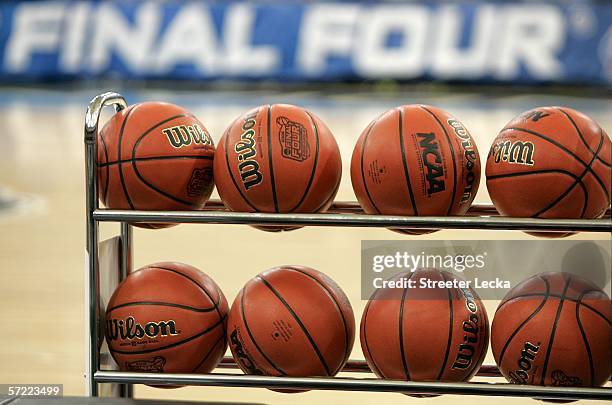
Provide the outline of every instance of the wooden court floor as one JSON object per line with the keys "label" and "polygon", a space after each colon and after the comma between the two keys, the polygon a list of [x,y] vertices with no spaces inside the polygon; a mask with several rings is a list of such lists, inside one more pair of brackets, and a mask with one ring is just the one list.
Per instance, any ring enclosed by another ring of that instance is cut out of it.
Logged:
{"label": "wooden court floor", "polygon": [[[10,89],[2,89],[0,93],[0,314],[4,327],[0,337],[0,383],[62,383],[67,395],[84,394],[84,215],[83,119],[87,102],[97,91],[70,92]],[[340,284],[350,298],[358,322],[365,304],[360,298],[360,241],[364,239],[408,239],[388,230],[311,228],[273,235],[242,226],[183,225],[159,231],[135,230],[135,267],[158,261],[181,261],[194,265],[212,276],[222,288],[230,303],[244,282],[260,271],[279,264],[302,264],[324,271]],[[460,118],[476,139],[482,159],[499,129],[518,113],[532,107],[551,104],[572,106],[590,115],[610,132],[612,128],[612,100],[528,95],[509,97],[486,97],[478,94],[400,95],[323,95],[313,92],[283,94],[251,93],[186,93],[127,91],[128,103],[149,99],[175,102],[191,109],[205,124],[216,141],[231,120],[249,108],[268,102],[289,102],[307,107],[324,120],[335,134],[341,149],[344,173],[338,200],[354,200],[348,172],[353,144],[368,122],[390,107],[417,102],[438,105]],[[138,397],[279,404],[367,404],[419,402],[424,403],[490,404],[492,399],[450,396],[416,400],[399,394],[316,392],[287,395],[260,389],[215,388],[188,388],[164,390],[138,386],[136,392]],[[531,237],[519,232],[465,231],[459,232],[443,231],[420,237],[424,239],[526,239]],[[494,399],[498,404],[535,403],[532,399]],[[573,238],[610,240],[610,235],[580,234]],[[102,238],[116,234],[118,226],[103,225]],[[476,202],[488,202],[483,181]],[[363,359],[357,338],[352,358]],[[497,303],[489,300],[487,306],[491,319]],[[250,261],[243,260],[245,248],[250,254]],[[490,352],[485,363],[494,362]]]}

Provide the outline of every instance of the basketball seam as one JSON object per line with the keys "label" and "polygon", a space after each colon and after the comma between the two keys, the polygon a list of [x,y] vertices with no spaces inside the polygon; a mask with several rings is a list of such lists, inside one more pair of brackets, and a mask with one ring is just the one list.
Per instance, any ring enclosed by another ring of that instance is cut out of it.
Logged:
{"label": "basketball seam", "polygon": [[318,128],[313,118],[309,112],[305,111],[309,118],[312,124],[314,130],[316,142],[315,144],[316,146],[315,161],[314,159],[313,167],[309,181],[305,190],[301,198],[295,207],[288,212],[293,212],[298,209],[305,199],[313,183],[316,172],[318,162],[319,148],[319,137]]}
{"label": "basketball seam", "polygon": [[[534,293],[532,294],[528,294],[516,296],[505,301],[501,303],[498,307],[496,311],[498,310],[507,303],[512,301],[516,299],[531,297],[540,296],[545,296],[549,298],[559,298],[562,296],[558,294],[552,294],[546,295],[539,293]],[[589,305],[590,304],[581,303],[581,306],[591,310],[592,312],[600,317],[609,324],[612,324],[611,322],[605,315],[595,308]],[[570,297],[565,297],[565,299],[575,303],[579,301]],[[590,290],[585,293],[596,291],[599,290]]]}
{"label": "basketball seam", "polygon": [[[124,120],[123,120],[119,135],[117,160],[121,160],[122,138],[123,140],[124,129],[131,114],[135,109],[135,107],[128,111]],[[126,184],[125,183],[122,169],[122,165],[119,165],[119,172],[120,182],[126,198],[127,202],[131,209],[134,209],[134,206],[128,193]]]}
{"label": "basketball seam", "polygon": [[418,209],[415,200],[413,192],[410,178],[406,159],[406,155],[404,143],[403,138],[403,116],[402,111],[399,107],[397,110],[399,114],[398,120],[399,122],[399,131],[400,149],[401,153],[404,172],[405,177],[413,210],[413,215],[418,215]]}
{"label": "basketball seam", "polygon": [[[552,202],[546,207],[537,212],[534,216],[538,216],[551,209],[567,196],[574,188],[578,183],[582,184],[582,180],[587,173],[591,170],[592,166],[596,159],[596,155],[594,155],[588,165],[583,171],[578,178],[574,180],[574,183],[570,186],[562,193]],[[587,208],[588,204],[588,194],[585,189],[585,196],[583,204],[583,207],[580,218],[583,218]],[[601,138],[596,153],[599,153],[603,145],[603,138]]]}
{"label": "basketball seam", "polygon": [[115,161],[102,163],[96,166],[100,168],[103,167],[107,167],[120,164],[135,162],[143,161],[172,160],[184,160],[191,159],[208,160],[212,160],[215,158],[208,156],[192,156],[187,155],[183,156],[167,156],[147,157],[124,159],[119,161]]}
{"label": "basketball seam", "polygon": [[[217,288],[219,300],[217,304],[212,297],[206,289],[195,280],[187,275],[173,269],[168,268],[164,267],[154,266],[149,268],[159,269],[171,272],[178,275],[183,277],[189,280],[204,292],[214,306],[220,320],[225,318],[227,315],[222,315],[220,310],[219,305],[222,299],[219,288]],[[227,337],[225,327],[223,333],[225,340]]]}
{"label": "basketball seam", "polygon": [[256,278],[262,281],[267,288],[276,296],[290,313],[296,321],[309,341],[316,354],[324,368],[328,376],[331,375],[328,365],[327,365],[323,356],[319,349],[314,340],[301,320],[285,300],[275,288],[259,274]]}
{"label": "basketball seam", "polygon": [[[584,184],[580,178],[574,174],[570,172],[564,170],[552,169],[546,169],[544,170],[539,170],[523,172],[513,173],[507,173],[505,174],[488,176],[486,181],[492,181],[505,178],[520,177],[530,175],[553,173],[559,174],[563,174],[574,179],[574,184],[573,182],[572,188],[576,185],[580,186],[584,194],[583,205],[581,214],[581,218],[583,217],[587,207],[588,201],[588,193]],[[559,202],[555,202],[552,206],[545,207],[531,216],[532,217],[538,217],[542,213],[548,210]]]}
{"label": "basketball seam", "polygon": [[455,200],[457,185],[457,170],[458,172],[456,158],[453,145],[446,129],[442,123],[437,116],[437,115],[432,112],[427,108],[421,105],[420,107],[429,113],[436,121],[439,125],[447,139],[452,158],[453,166],[453,189],[451,201],[448,208],[447,215],[451,215],[451,213]]}
{"label": "basketball seam", "polygon": [[[102,193],[102,201],[106,203],[106,197],[108,190],[110,171],[108,167],[106,169],[106,175],[105,184]],[[100,134],[100,138],[104,153],[105,159],[105,163],[109,162],[108,161],[108,152],[105,141],[104,140],[103,134]],[[96,166],[101,167],[100,163]]]}
{"label": "basketball seam", "polygon": [[[339,313],[343,323],[345,335],[345,346],[343,359],[344,359],[343,363],[347,360],[350,355],[349,348],[349,339],[348,326],[341,307],[335,297],[325,284],[320,281],[315,277],[300,269],[286,265],[285,269],[292,270],[300,273],[312,279],[317,284],[322,287],[337,307]],[[343,364],[340,364],[338,369],[332,375],[337,374],[340,370],[342,368]]]}
{"label": "basketball seam", "polygon": [[499,359],[497,363],[501,366],[506,351],[510,344],[514,338],[523,327],[534,317],[539,313],[546,303],[548,299],[548,295],[550,291],[550,286],[547,279],[540,277],[544,281],[546,288],[546,293],[543,299],[535,310],[518,326],[508,338],[501,351]]}
{"label": "basketball seam", "polygon": [[192,371],[192,372],[196,372],[203,364],[209,357],[213,352],[215,348],[220,342],[225,340],[223,335],[210,347],[208,351],[202,359]]}
{"label": "basketball seam", "polygon": [[106,313],[108,314],[113,311],[120,308],[131,306],[143,305],[148,306],[164,306],[178,308],[196,312],[204,313],[214,311],[216,307],[206,308],[199,308],[186,305],[167,302],[159,301],[133,301],[120,304],[107,309]]}
{"label": "basketball seam", "polygon": [[[239,119],[237,117],[227,130],[225,135],[225,156],[226,164],[229,176],[231,179],[235,187],[239,194],[242,198],[254,211],[259,211],[249,200],[243,193],[233,175],[229,161],[228,149],[229,139],[230,134],[232,129],[235,124]],[[255,115],[259,114],[259,109]]]}
{"label": "basketball seam", "polygon": [[[586,148],[591,152],[593,156],[603,164],[608,167],[612,166],[611,164],[603,160],[599,155],[599,151],[594,151],[587,142],[574,120],[566,111],[559,107],[554,108],[559,111],[566,116],[566,117],[571,123]],[[603,132],[602,128],[598,125],[600,132],[600,136],[603,142]]]}
{"label": "basketball seam", "polygon": [[275,212],[277,213],[279,212],[278,201],[276,191],[276,187],[274,175],[273,160],[272,150],[271,135],[271,112],[272,106],[268,104],[267,119],[267,139],[268,143],[267,147],[268,151],[268,158],[270,174],[271,184],[271,188],[274,206]]}
{"label": "basketball seam", "polygon": [[278,372],[283,376],[288,374],[284,371],[273,362],[272,361],[261,348],[256,341],[251,331],[246,318],[244,308],[244,301],[246,293],[246,288],[242,290],[242,295],[240,300],[240,304],[242,319],[244,325],[251,340],[255,347],[268,363]]}
{"label": "basketball seam", "polygon": [[381,212],[376,205],[370,193],[365,179],[364,166],[364,157],[366,146],[367,140],[371,132],[378,121],[380,117],[379,117],[373,121],[367,131],[363,140],[361,154],[360,158],[361,162],[360,163],[361,175],[364,189],[369,200],[376,211],[380,214]]}
{"label": "basketball seam", "polygon": [[[450,349],[452,341],[453,323],[454,319],[453,315],[453,306],[452,297],[449,289],[447,289],[447,292],[449,304],[449,331],[447,343],[444,360],[441,367],[440,371],[436,379],[440,380],[445,370],[446,364],[448,360],[450,353]],[[448,281],[444,273],[441,273],[443,280]]]}
{"label": "basketball seam", "polygon": [[[109,346],[109,350],[112,352],[122,354],[142,354],[156,352],[166,350],[189,342],[203,336],[212,331],[219,326],[223,324],[224,319],[220,319],[212,325],[208,327],[202,331],[196,334],[182,340],[168,345],[156,348],[148,349],[137,351],[132,351],[118,350],[114,349]],[[225,328],[221,328],[223,332]]]}
{"label": "basketball seam", "polygon": [[384,373],[382,371],[377,365],[373,354],[371,350],[370,352],[369,345],[367,339],[367,318],[371,303],[377,293],[375,292],[370,299],[364,310],[363,325],[363,336],[366,350],[369,355],[371,362],[372,362],[371,367],[373,367],[376,375],[376,371],[379,375],[384,377]]}
{"label": "basketball seam", "polygon": [[[398,335],[400,346],[400,353],[402,361],[402,365],[407,379],[409,382],[411,379],[407,363],[403,339],[403,315],[404,305],[408,290],[407,286],[402,293],[402,297],[400,301],[399,316],[398,328],[399,336]],[[413,271],[408,279],[409,280],[415,274]]]}
{"label": "basketball seam", "polygon": [[[588,165],[578,156],[561,144],[546,136],[537,132],[525,128],[515,127],[509,127],[502,129],[501,133],[506,131],[513,130],[530,134],[540,138],[544,140],[566,152],[569,156],[573,157],[576,161],[580,163],[585,167]],[[610,197],[605,185],[596,173],[595,174],[590,168],[589,171],[600,185],[609,201]]]}
{"label": "basketball seam", "polygon": [[564,302],[564,299],[572,279],[569,275],[567,281],[563,291],[562,296],[559,300],[559,302],[555,319],[553,325],[548,343],[541,375],[541,385],[544,385],[549,360],[556,332],[558,321],[560,317]]}
{"label": "basketball seam", "polygon": [[595,373],[592,355],[591,349],[583,327],[580,318],[580,304],[583,297],[587,292],[583,292],[579,297],[578,302],[575,306],[577,311],[575,312],[577,324],[578,324],[581,335],[584,342],[585,348],[587,352],[589,363],[590,372],[591,374],[590,385],[593,386],[595,385],[594,380]]}

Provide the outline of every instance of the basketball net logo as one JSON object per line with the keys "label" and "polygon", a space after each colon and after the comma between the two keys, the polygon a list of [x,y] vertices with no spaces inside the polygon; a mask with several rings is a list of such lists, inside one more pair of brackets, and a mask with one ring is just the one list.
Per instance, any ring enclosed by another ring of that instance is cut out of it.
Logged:
{"label": "basketball net logo", "polygon": [[470,313],[468,320],[462,322],[462,329],[464,333],[463,342],[459,346],[456,358],[452,366],[452,369],[459,369],[463,370],[468,368],[472,363],[478,340],[480,318],[479,320],[478,308],[472,292],[469,289],[461,288],[459,289],[465,298],[465,304]]}
{"label": "basketball net logo", "polygon": [[512,164],[520,164],[530,166],[534,165],[533,157],[535,152],[535,145],[529,141],[515,141],[505,140],[492,145],[489,155],[493,155],[495,163],[499,163],[502,161]]}
{"label": "basketball net logo", "polygon": [[453,129],[456,136],[460,139],[462,148],[464,152],[465,161],[467,171],[464,189],[461,197],[460,204],[463,204],[472,200],[473,184],[476,179],[474,172],[475,163],[478,158],[478,155],[474,147],[470,134],[459,121],[452,119],[448,119],[447,122]]}
{"label": "basketball net logo", "polygon": [[299,162],[306,160],[310,155],[310,151],[308,141],[308,134],[305,127],[299,123],[288,119],[287,117],[278,117],[276,121],[280,128],[279,131],[279,140],[282,147],[282,156]]}
{"label": "basketball net logo", "polygon": [[436,141],[435,135],[432,131],[431,133],[416,133],[417,138],[420,138],[419,143],[423,164],[427,171],[426,177],[427,187],[427,192],[428,196],[445,190],[444,176],[444,172],[442,164],[442,159],[438,144]]}
{"label": "basketball net logo", "polygon": [[562,371],[557,369],[553,371],[551,375],[552,381],[552,386],[582,386],[582,380],[578,377],[573,376],[569,376]]}
{"label": "basketball net logo", "polygon": [[174,336],[179,334],[176,329],[176,324],[174,320],[154,322],[149,322],[144,325],[137,323],[133,317],[129,316],[125,320],[111,319],[107,321],[106,330],[108,340],[115,340],[120,339],[125,340],[142,339],[146,337],[151,338],[159,337]]}
{"label": "basketball net logo", "polygon": [[173,148],[179,148],[193,144],[191,143],[206,145],[212,145],[212,140],[207,131],[202,129],[199,125],[196,124],[192,125],[181,125],[162,129],[162,133],[166,135],[170,143]]}
{"label": "basketball net logo", "polygon": [[261,183],[263,178],[260,169],[259,163],[253,159],[257,155],[255,132],[253,129],[256,123],[255,118],[258,112],[256,111],[246,116],[246,117],[242,126],[242,133],[239,141],[234,145],[234,150],[238,155],[238,169],[243,183],[246,190]]}
{"label": "basketball net logo", "polygon": [[159,373],[164,371],[164,367],[166,362],[165,357],[157,356],[150,360],[144,360],[128,362],[124,362],[128,371],[135,371],[150,372]]}
{"label": "basketball net logo", "polygon": [[527,120],[531,120],[532,122],[536,122],[543,118],[550,115],[549,113],[544,113],[540,111],[535,110],[527,112],[523,117]]}

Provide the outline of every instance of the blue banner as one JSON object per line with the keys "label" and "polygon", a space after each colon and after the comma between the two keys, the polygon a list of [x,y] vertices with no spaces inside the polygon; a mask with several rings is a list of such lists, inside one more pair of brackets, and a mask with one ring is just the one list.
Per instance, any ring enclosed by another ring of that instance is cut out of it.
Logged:
{"label": "blue banner", "polygon": [[0,2],[0,80],[5,82],[94,78],[208,80],[221,78],[240,79],[268,79],[288,81],[322,81],[376,79],[427,79],[453,81],[519,83],[583,83],[608,86],[612,81],[612,4],[581,2],[556,3],[482,2],[449,3],[439,2],[382,3],[378,2],[292,3],[271,2],[255,3],[162,2],[141,0],[137,1],[44,1]]}

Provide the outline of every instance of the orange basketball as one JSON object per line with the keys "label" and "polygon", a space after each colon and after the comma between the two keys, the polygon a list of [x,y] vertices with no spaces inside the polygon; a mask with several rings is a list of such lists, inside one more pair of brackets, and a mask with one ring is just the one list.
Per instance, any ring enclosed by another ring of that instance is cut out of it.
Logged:
{"label": "orange basketball", "polygon": [[610,205],[612,148],[611,142],[605,131],[595,122],[584,114],[566,107],[541,107],[521,114],[508,123],[500,132],[489,151],[486,168],[487,186],[491,199],[501,215],[519,217],[560,218],[600,218]]}
{"label": "orange basketball", "polygon": [[217,149],[217,158],[214,164],[216,186],[225,206],[234,211],[280,213],[298,212],[303,213],[325,211],[331,204],[340,184],[341,174],[341,161],[339,149],[331,132],[319,118],[306,110],[293,105],[275,104],[257,107],[238,118],[229,126],[220,140]]}
{"label": "orange basketball", "polygon": [[[389,288],[379,289],[373,294],[365,308],[361,322],[361,346],[368,364],[375,374],[382,378],[411,381],[468,381],[478,370],[486,354],[488,346],[488,318],[484,307],[476,292],[453,282],[460,279],[449,272],[427,268],[399,274],[391,279],[396,285]],[[440,287],[437,282],[451,283],[450,288]],[[435,285],[421,285],[432,281]],[[409,282],[415,284],[410,287]]]}
{"label": "orange basketball", "polygon": [[180,373],[206,373],[211,371],[220,361],[227,348],[226,332],[228,305],[225,297],[215,282],[209,277],[194,267],[179,263],[157,263],[146,266],[131,274],[118,286],[107,305],[105,333],[110,353],[122,371],[132,371]]}
{"label": "orange basketball", "polygon": [[[107,208],[118,209],[157,210],[189,210],[202,208],[212,192],[214,186],[213,177],[213,167],[214,147],[213,142],[204,125],[185,109],[175,105],[158,102],[147,102],[133,105],[115,114],[102,129],[98,138],[97,166],[98,170],[98,187],[100,199]],[[141,226],[157,228],[172,225],[148,224],[134,224]]]}
{"label": "orange basketball", "polygon": [[477,192],[480,178],[480,161],[477,148],[467,129],[455,118],[439,108],[423,105],[406,105],[387,111],[369,124],[359,138],[353,152],[351,164],[351,179],[357,199],[366,213],[371,214],[438,216],[462,215],[467,211]]}
{"label": "orange basketball", "polygon": [[301,377],[308,376],[332,376],[338,373],[349,357],[354,341],[354,315],[347,297],[334,281],[319,271],[301,266],[282,266],[265,271],[249,281],[241,290],[232,305],[228,321],[228,332],[232,355],[241,369],[248,374]]}
{"label": "orange basketball", "polygon": [[491,342],[493,354],[502,374],[511,382],[521,384],[564,386],[599,386],[605,384],[611,373],[611,349],[610,342],[612,338],[610,299],[603,291],[590,282],[568,273],[544,273],[527,279],[509,291],[498,307],[492,323]]}

